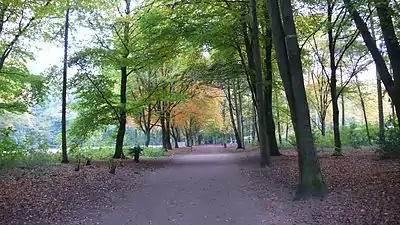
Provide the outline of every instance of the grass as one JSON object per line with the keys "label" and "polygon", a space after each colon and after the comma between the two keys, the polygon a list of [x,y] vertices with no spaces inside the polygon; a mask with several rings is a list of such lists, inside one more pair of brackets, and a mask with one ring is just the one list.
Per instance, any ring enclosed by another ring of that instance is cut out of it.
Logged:
{"label": "grass", "polygon": [[151,158],[160,157],[166,156],[166,152],[163,148],[159,148],[145,147],[143,151],[142,152],[142,157],[147,157]]}

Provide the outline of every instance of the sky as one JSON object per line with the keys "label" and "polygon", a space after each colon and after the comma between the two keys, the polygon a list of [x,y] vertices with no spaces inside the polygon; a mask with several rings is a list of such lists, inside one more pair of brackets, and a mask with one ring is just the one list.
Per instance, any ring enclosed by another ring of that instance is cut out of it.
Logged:
{"label": "sky", "polygon": [[35,54],[35,60],[28,61],[27,65],[30,72],[34,74],[40,74],[40,73],[45,71],[45,70],[53,65],[60,64],[62,63],[63,55],[63,48],[62,48],[50,43],[41,43],[37,46],[40,50]]}

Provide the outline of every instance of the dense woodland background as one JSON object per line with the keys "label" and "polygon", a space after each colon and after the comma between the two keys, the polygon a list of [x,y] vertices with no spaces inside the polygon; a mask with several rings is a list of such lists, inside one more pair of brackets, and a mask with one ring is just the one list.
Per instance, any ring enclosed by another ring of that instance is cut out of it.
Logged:
{"label": "dense woodland background", "polygon": [[[330,149],[335,156],[341,156],[344,149],[368,147],[374,148],[381,157],[399,157],[400,132],[398,126],[400,119],[400,48],[398,40],[400,28],[400,3],[396,0],[326,0],[210,1],[180,1],[80,0],[40,1],[6,0],[0,3],[0,167],[5,168],[35,163],[76,162],[85,159],[125,158],[135,146],[146,147],[143,155],[158,156],[184,142],[188,146],[204,144],[236,144],[238,149],[259,146],[261,166],[271,165],[271,156],[278,156],[282,150],[295,148],[299,154],[300,178],[299,195],[320,195],[324,193],[324,183],[316,154],[316,149]],[[38,45],[49,43],[63,49],[64,55],[60,62],[37,74],[31,72],[27,65],[41,56]]]}

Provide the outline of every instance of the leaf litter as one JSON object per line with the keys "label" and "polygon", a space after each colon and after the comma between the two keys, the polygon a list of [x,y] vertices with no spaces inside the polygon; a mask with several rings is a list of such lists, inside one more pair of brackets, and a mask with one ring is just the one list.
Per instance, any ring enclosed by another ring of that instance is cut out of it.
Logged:
{"label": "leaf litter", "polygon": [[109,173],[108,162],[95,162],[90,166],[84,166],[80,171],[74,171],[76,166],[73,164],[60,164],[41,166],[37,166],[22,168],[17,168],[7,171],[7,175],[0,180],[0,224],[70,224],[82,222],[89,218],[85,213],[91,213],[100,214],[103,209],[113,207],[116,193],[122,193],[126,190],[135,190],[140,182],[145,172],[150,171],[161,164],[147,162],[135,163],[130,160],[126,160],[123,165],[118,167],[115,175]]}
{"label": "leaf litter", "polygon": [[263,202],[267,211],[276,213],[289,215],[295,220],[290,224],[392,224],[400,224],[400,160],[378,160],[371,150],[347,150],[344,157],[332,157],[326,152],[318,152],[319,159],[328,192],[324,199],[311,199],[294,201],[295,190],[299,175],[297,155],[296,151],[283,151],[283,156],[273,158],[271,167],[263,170],[257,169],[256,159],[248,161],[249,165],[243,167],[242,171],[249,179],[250,187],[259,200]]}

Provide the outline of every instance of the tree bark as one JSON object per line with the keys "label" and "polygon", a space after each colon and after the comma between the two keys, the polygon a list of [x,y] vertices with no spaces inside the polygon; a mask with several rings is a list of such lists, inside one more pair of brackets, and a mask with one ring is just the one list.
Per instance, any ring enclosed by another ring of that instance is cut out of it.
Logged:
{"label": "tree bark", "polygon": [[378,106],[379,127],[379,138],[383,141],[385,129],[384,127],[385,123],[384,121],[383,104],[383,97],[381,84],[381,80],[379,75],[377,71],[376,73],[377,77],[376,79],[377,87]]}
{"label": "tree bark", "polygon": [[270,151],[270,156],[280,156],[280,154],[276,138],[275,125],[273,116],[272,101],[272,94],[273,90],[272,85],[273,80],[272,63],[272,34],[270,20],[268,11],[268,7],[265,3],[264,12],[264,17],[266,26],[265,49],[265,76],[266,80],[265,87],[265,99],[266,113],[265,111],[266,119],[266,126],[267,132]]}
{"label": "tree bark", "polygon": [[251,34],[252,43],[252,47],[254,60],[255,70],[255,84],[256,94],[258,125],[260,141],[260,163],[261,167],[269,166],[271,162],[270,159],[270,153],[268,136],[266,128],[266,107],[265,103],[263,79],[262,72],[260,51],[258,23],[256,10],[257,6],[256,4],[256,0],[250,0],[250,8],[251,26],[252,36]]}
{"label": "tree bark", "polygon": [[[238,80],[237,81],[236,90],[233,90],[234,97],[235,113],[234,113],[236,116],[237,132],[238,134],[237,138],[239,138],[239,141],[237,141],[238,145],[238,149],[242,149],[243,149],[243,144],[242,125],[242,121],[240,109],[239,100],[241,94],[240,93],[240,86]],[[239,147],[239,143],[241,143],[241,144],[240,148]]]}
{"label": "tree bark", "polygon": [[187,129],[185,129],[185,133],[186,143],[186,147],[190,147],[190,131]]}
{"label": "tree bark", "polygon": [[[279,144],[282,145],[282,136],[281,132],[280,113],[279,107],[276,107],[277,124],[278,134],[278,136]],[[275,102],[278,102],[278,97],[277,99],[278,95],[276,91],[275,94]]]}
{"label": "tree bark", "polygon": [[150,144],[150,140],[151,136],[150,130],[148,130],[145,132],[146,138],[145,145],[147,148]]}
{"label": "tree bark", "polygon": [[179,148],[179,144],[178,143],[180,140],[180,136],[179,129],[177,127],[171,126],[171,136],[173,137],[174,141],[174,148]]}
{"label": "tree bark", "polygon": [[170,129],[170,122],[171,116],[169,111],[167,110],[168,111],[164,114],[166,115],[165,120],[165,128],[166,136],[165,134],[166,140],[165,140],[166,142],[166,149],[168,150],[172,150],[171,140]]}
{"label": "tree bark", "polygon": [[64,42],[64,51],[63,68],[63,72],[62,93],[62,159],[61,163],[69,163],[68,155],[67,150],[67,129],[66,131],[67,123],[66,119],[67,97],[67,84],[68,54],[68,45],[69,23],[69,18],[70,12],[69,5],[65,13],[65,21]]}
{"label": "tree bark", "polygon": [[[129,38],[130,26],[129,22],[124,22],[123,27],[124,36],[122,41],[125,48],[124,49],[122,59],[122,65],[120,69],[121,73],[120,86],[120,102],[119,123],[118,132],[117,134],[115,152],[112,158],[125,158],[123,151],[123,146],[126,127],[126,97],[127,79],[128,75],[127,70],[127,66],[125,65],[125,61],[129,55],[129,49],[125,46],[129,46]],[[130,8],[130,0],[125,0],[126,6],[125,13],[128,17],[131,11]]]}
{"label": "tree bark", "polygon": [[[385,128],[384,129],[385,121],[384,123],[383,103],[383,97],[382,92],[381,79],[378,71],[376,68],[376,84],[377,88],[378,108],[378,115],[379,129],[378,136],[379,140],[384,140],[384,134]],[[372,36],[376,43],[376,38],[375,25],[374,20],[372,15],[370,18],[370,23]],[[370,8],[369,9],[372,13],[372,8]],[[380,47],[381,49],[382,47],[382,43]]]}
{"label": "tree bark", "polygon": [[326,110],[322,110],[324,111],[320,113],[323,113],[320,115],[321,131],[321,135],[324,136],[326,135]]}
{"label": "tree bark", "polygon": [[[345,127],[345,107],[344,98],[344,94],[342,91],[341,96],[341,105],[342,111],[341,109],[342,115],[342,127]],[[341,86],[343,89],[344,85],[343,80],[343,75],[341,71]]]}
{"label": "tree bark", "polygon": [[393,23],[392,14],[391,9],[389,5],[389,0],[375,0],[377,12],[379,19],[380,25],[385,43],[388,53],[389,60],[393,72],[394,86],[394,98],[391,99],[395,107],[397,116],[398,124],[400,124],[400,64],[398,61],[400,58],[400,46]]}
{"label": "tree bark", "polygon": [[[240,131],[242,144],[242,148],[245,149],[244,134],[244,126],[243,109],[243,102],[242,95],[241,91],[238,94],[238,102],[239,112],[238,110],[240,120],[239,121],[240,127]],[[239,81],[238,82],[238,89],[241,90],[241,89]]]}
{"label": "tree bark", "polygon": [[[324,195],[325,191],[325,185],[316,154],[316,150],[314,144],[311,129],[309,111],[304,84],[300,54],[295,28],[291,3],[290,0],[281,0],[280,8],[277,0],[269,0],[269,10],[271,18],[272,28],[279,68],[282,78],[291,111],[292,119],[296,137],[298,153],[300,173],[300,177],[296,195],[299,198],[311,196],[316,196],[320,197]],[[282,13],[283,21],[281,20],[280,9]]]}
{"label": "tree bark", "polygon": [[113,158],[124,158],[123,147],[125,131],[126,131],[126,94],[127,74],[127,68],[128,67],[125,66],[121,67],[120,96],[120,101],[121,107],[120,105],[119,120],[119,124],[116,142],[115,152]]}
{"label": "tree bark", "polygon": [[256,120],[256,115],[254,103],[252,103],[251,106],[252,117],[251,122],[252,120],[251,125],[251,131],[252,141],[256,140],[256,137],[258,141],[258,135],[256,136],[257,129],[256,125],[257,127]]}
{"label": "tree bark", "polygon": [[237,149],[243,149],[241,139],[237,128],[234,116],[234,111],[233,107],[232,98],[231,96],[229,84],[228,85],[227,96],[230,119],[231,119],[232,126],[234,133],[237,145]]}
{"label": "tree bark", "polygon": [[328,23],[328,44],[329,48],[330,66],[331,71],[330,80],[331,101],[333,113],[333,123],[334,137],[335,149],[333,155],[338,156],[343,155],[342,152],[340,136],[339,111],[338,103],[337,86],[337,75],[336,77],[337,67],[335,57],[336,52],[335,51],[335,45],[333,35],[333,29],[332,18],[334,5],[331,1],[333,0],[328,0],[328,13],[327,11],[328,17],[327,19]]}

